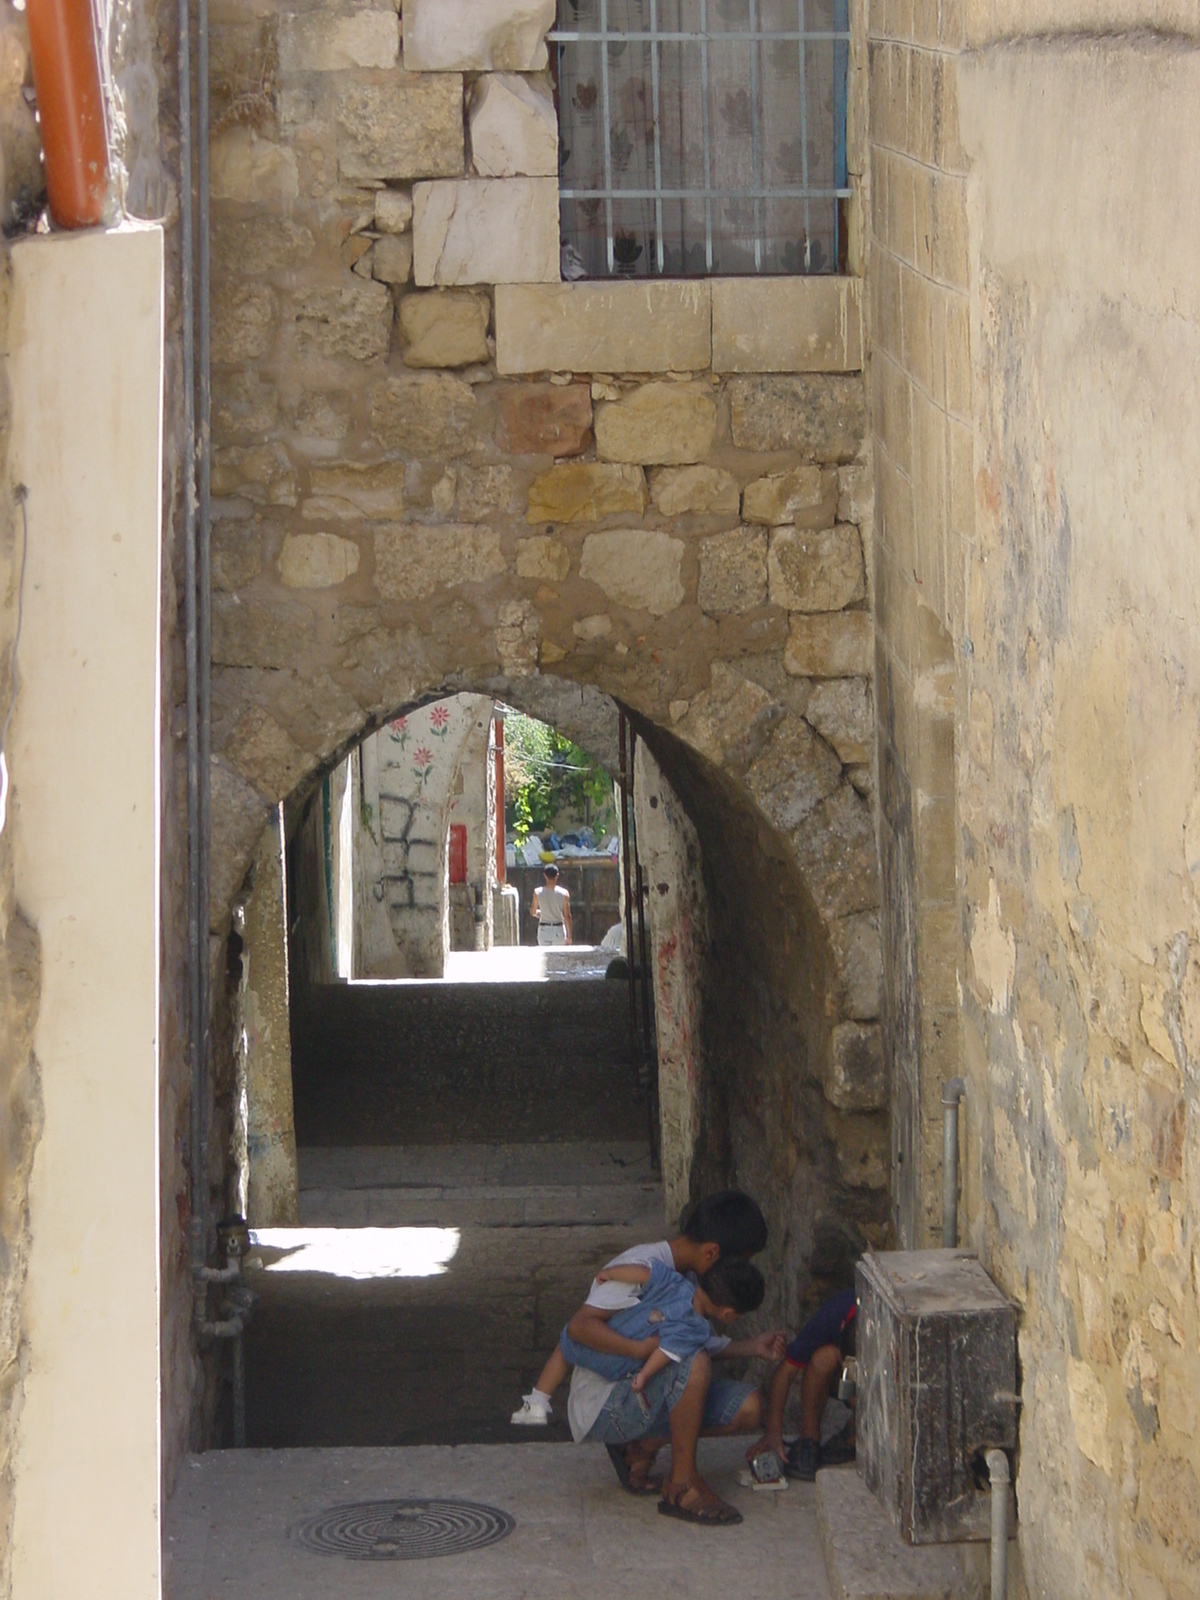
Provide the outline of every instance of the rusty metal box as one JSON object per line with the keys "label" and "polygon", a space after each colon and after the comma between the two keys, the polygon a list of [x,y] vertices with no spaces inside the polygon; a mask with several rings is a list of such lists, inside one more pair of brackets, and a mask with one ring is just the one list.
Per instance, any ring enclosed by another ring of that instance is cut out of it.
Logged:
{"label": "rusty metal box", "polygon": [[1016,1448],[1016,1311],[971,1253],[959,1249],[870,1254],[857,1264],[857,1322],[858,1389],[857,1462],[867,1487],[881,1500],[901,1536],[911,1545],[988,1539],[990,1528],[990,1492],[983,1463],[985,1450]]}

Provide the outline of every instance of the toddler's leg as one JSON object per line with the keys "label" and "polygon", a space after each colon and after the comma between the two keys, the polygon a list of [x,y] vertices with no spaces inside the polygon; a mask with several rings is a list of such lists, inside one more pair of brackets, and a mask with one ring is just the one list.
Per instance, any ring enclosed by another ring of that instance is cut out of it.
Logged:
{"label": "toddler's leg", "polygon": [[570,1368],[560,1349],[557,1346],[543,1368],[535,1384],[535,1389],[548,1397],[552,1396],[557,1388],[568,1375]]}
{"label": "toddler's leg", "polygon": [[544,1366],[530,1394],[523,1397],[522,1405],[511,1417],[512,1424],[522,1426],[547,1426],[551,1411],[551,1396],[570,1370],[569,1364],[560,1349],[556,1348]]}

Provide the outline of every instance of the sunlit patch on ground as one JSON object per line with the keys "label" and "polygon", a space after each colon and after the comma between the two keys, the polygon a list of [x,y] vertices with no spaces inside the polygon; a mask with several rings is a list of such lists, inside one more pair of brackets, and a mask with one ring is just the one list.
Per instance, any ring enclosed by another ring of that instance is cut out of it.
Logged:
{"label": "sunlit patch on ground", "polygon": [[390,1228],[373,1227],[351,1228],[316,1227],[308,1228],[273,1228],[253,1230],[251,1260],[270,1272],[292,1272],[329,1275],[354,1280],[431,1277],[444,1274],[460,1246],[460,1229],[454,1228],[403,1226]]}

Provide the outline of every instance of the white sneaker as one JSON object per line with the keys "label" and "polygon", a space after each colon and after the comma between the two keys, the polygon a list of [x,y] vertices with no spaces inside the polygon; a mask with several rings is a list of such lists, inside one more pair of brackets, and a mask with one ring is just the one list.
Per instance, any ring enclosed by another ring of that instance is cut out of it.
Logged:
{"label": "white sneaker", "polygon": [[521,1408],[511,1415],[511,1424],[521,1426],[547,1426],[550,1414],[549,1408],[531,1394],[523,1397]]}

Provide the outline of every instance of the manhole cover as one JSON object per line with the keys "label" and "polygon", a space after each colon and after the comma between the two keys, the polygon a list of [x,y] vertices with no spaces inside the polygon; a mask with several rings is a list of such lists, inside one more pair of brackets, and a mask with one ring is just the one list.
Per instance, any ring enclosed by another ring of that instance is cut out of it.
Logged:
{"label": "manhole cover", "polygon": [[297,1541],[305,1548],[316,1553],[366,1560],[409,1560],[447,1556],[480,1549],[506,1538],[515,1528],[515,1519],[504,1511],[482,1504],[455,1500],[413,1499],[370,1502],[339,1506],[305,1519],[297,1528]]}

